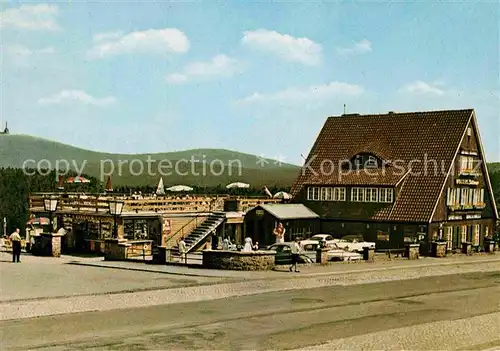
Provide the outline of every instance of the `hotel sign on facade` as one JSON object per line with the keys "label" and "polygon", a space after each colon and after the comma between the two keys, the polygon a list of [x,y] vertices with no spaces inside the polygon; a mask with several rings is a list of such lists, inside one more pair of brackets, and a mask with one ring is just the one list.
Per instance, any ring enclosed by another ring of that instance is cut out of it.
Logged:
{"label": "hotel sign on facade", "polygon": [[479,181],[478,180],[470,179],[456,179],[456,184],[459,185],[470,185],[477,186],[479,185]]}
{"label": "hotel sign on facade", "polygon": [[450,221],[457,220],[457,221],[461,220],[478,219],[482,219],[481,214],[469,214],[464,216],[460,215],[452,215],[448,216],[448,220]]}

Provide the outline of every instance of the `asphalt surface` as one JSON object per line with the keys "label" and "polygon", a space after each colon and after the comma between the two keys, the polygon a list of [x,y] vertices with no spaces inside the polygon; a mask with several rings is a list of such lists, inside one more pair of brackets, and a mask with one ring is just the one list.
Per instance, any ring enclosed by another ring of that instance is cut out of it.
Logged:
{"label": "asphalt surface", "polygon": [[500,348],[500,270],[495,271],[427,277],[415,279],[343,286],[339,285],[309,289],[280,291],[204,301],[115,310],[76,313],[15,320],[0,321],[2,349],[103,350],[188,350],[297,349],[308,348],[312,350],[355,349],[412,349],[424,350],[449,349],[480,350]]}

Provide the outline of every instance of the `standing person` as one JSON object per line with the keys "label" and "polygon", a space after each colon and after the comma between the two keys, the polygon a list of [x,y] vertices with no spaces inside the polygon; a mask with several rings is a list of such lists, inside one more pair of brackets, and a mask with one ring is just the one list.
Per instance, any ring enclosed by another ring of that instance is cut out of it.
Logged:
{"label": "standing person", "polygon": [[20,262],[21,248],[21,242],[20,231],[18,227],[15,232],[13,232],[10,236],[10,240],[12,243],[12,249],[13,255],[12,262]]}
{"label": "standing person", "polygon": [[215,231],[213,231],[212,236],[212,241],[211,239],[212,246],[212,250],[216,250],[218,249],[219,239]]}
{"label": "standing person", "polygon": [[291,255],[292,260],[292,264],[289,269],[290,271],[291,272],[292,272],[292,268],[293,270],[294,268],[295,272],[300,272],[297,270],[297,266],[299,259],[299,257],[301,249],[298,238],[295,238],[295,240],[292,244],[291,248],[291,252],[292,256]]}
{"label": "standing person", "polygon": [[285,229],[282,223],[280,222],[274,230],[273,232],[276,237],[276,243],[283,243],[286,230]]}
{"label": "standing person", "polygon": [[187,253],[186,244],[182,237],[181,238],[178,243],[179,253],[181,258],[181,262],[187,264]]}

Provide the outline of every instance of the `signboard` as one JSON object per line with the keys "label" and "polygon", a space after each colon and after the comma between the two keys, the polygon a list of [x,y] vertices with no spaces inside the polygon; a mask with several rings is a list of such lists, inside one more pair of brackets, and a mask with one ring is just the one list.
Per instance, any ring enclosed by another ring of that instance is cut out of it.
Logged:
{"label": "signboard", "polygon": [[461,185],[479,185],[479,181],[471,179],[456,179],[456,184]]}
{"label": "signboard", "polygon": [[450,215],[448,218],[448,220],[462,220],[463,218],[462,216],[458,215]]}
{"label": "signboard", "polygon": [[163,234],[170,234],[172,229],[172,223],[170,219],[163,218]]}
{"label": "signboard", "polygon": [[263,216],[264,214],[264,210],[256,210],[256,215],[259,216]]}
{"label": "signboard", "polygon": [[478,153],[474,151],[470,151],[462,150],[461,153],[463,155],[478,156]]}
{"label": "signboard", "polygon": [[481,215],[479,214],[472,214],[470,215],[466,215],[466,219],[481,219]]}
{"label": "signboard", "polygon": [[389,234],[381,231],[377,231],[377,240],[380,241],[389,241],[390,239]]}

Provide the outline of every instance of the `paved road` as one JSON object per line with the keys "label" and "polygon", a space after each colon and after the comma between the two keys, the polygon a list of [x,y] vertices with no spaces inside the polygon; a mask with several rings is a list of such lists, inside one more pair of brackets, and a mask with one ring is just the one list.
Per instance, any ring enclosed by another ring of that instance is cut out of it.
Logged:
{"label": "paved road", "polygon": [[206,301],[106,311],[77,313],[0,322],[3,349],[95,349],[99,350],[194,349],[257,349],[299,349],[314,346],[311,350],[356,349],[469,349],[482,350],[500,348],[500,270],[489,272],[427,277],[416,279],[357,285],[332,286],[310,289],[281,291]]}

